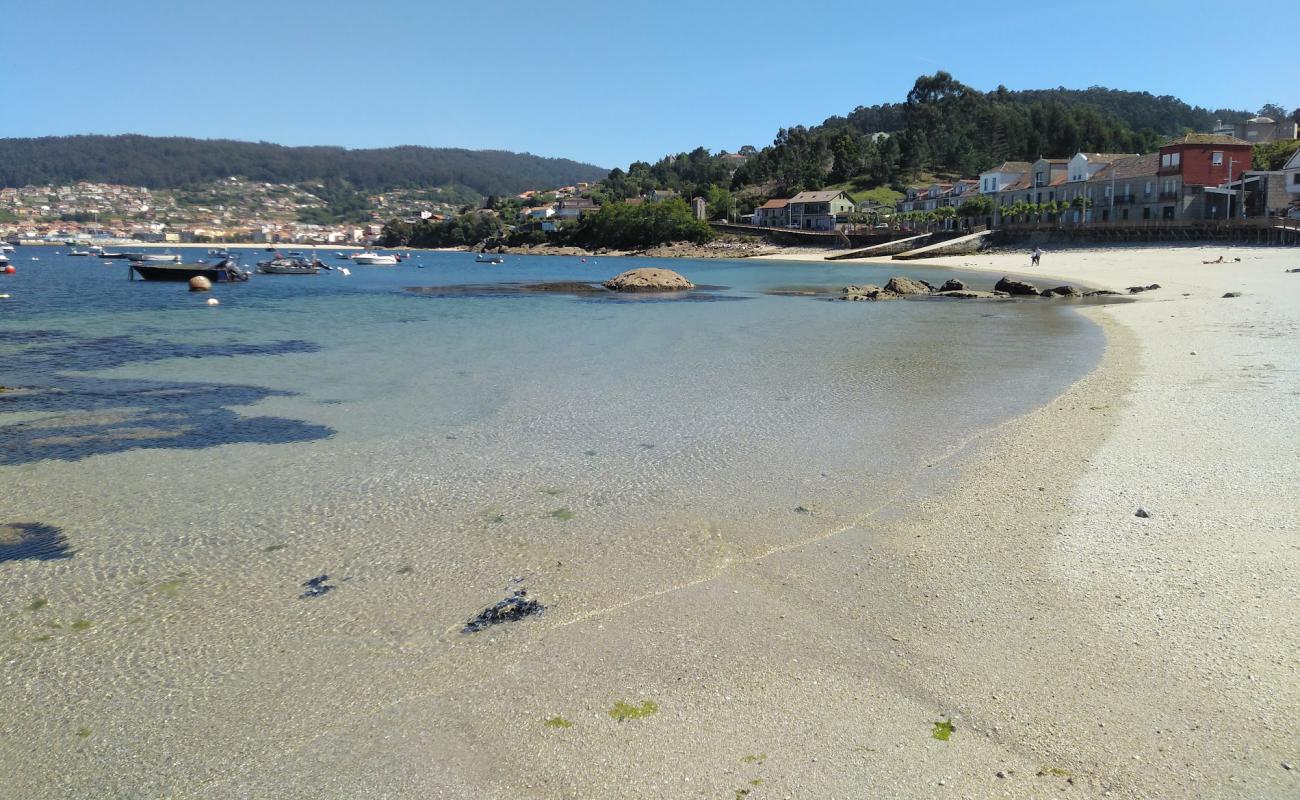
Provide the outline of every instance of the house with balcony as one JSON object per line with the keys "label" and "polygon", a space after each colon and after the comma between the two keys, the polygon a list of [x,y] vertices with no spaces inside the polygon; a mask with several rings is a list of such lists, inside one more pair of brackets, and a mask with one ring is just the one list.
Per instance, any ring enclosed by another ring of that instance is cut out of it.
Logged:
{"label": "house with balcony", "polygon": [[1252,164],[1253,147],[1249,142],[1222,134],[1191,133],[1169,141],[1160,148],[1157,174],[1159,218],[1165,220],[1194,220],[1220,218],[1228,212],[1224,202],[1232,202],[1217,192],[1207,192],[1205,187],[1219,187],[1240,177]]}
{"label": "house with balcony", "polygon": [[773,198],[755,209],[753,224],[768,227],[787,227],[789,223],[788,208],[789,201],[785,199]]}
{"label": "house with balcony", "polygon": [[789,224],[807,230],[832,230],[836,228],[837,216],[854,212],[854,201],[844,191],[828,190],[800,192],[788,201]]}
{"label": "house with balcony", "polygon": [[590,198],[578,197],[567,197],[558,201],[558,206],[554,215],[561,219],[577,219],[586,214],[595,212],[597,208],[596,204]]}
{"label": "house with balcony", "polygon": [[[1104,166],[1084,182],[1068,184],[1064,200],[1072,206],[1066,218],[1071,221],[1097,221],[1102,222],[1157,219],[1159,215],[1158,182],[1159,153],[1122,157]],[[1085,196],[1089,203],[1081,207],[1074,199]]]}

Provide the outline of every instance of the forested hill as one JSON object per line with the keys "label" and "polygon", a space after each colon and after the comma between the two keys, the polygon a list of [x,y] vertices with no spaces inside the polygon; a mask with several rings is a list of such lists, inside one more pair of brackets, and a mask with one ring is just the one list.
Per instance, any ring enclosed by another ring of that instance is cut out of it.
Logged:
{"label": "forested hill", "polygon": [[268,183],[296,183],[316,180],[346,183],[359,192],[461,184],[485,195],[513,194],[531,188],[547,188],[603,179],[608,170],[575,161],[501,151],[406,146],[380,149],[349,149],[323,146],[289,147],[269,143],[167,137],[86,135],[82,136],[0,139],[0,186],[63,184],[86,181],[160,188],[175,188],[232,176]]}

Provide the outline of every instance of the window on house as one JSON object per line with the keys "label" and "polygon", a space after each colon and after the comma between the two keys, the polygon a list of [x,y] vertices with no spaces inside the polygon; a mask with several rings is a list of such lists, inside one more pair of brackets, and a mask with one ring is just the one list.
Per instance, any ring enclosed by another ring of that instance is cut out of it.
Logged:
{"label": "window on house", "polygon": [[1152,194],[1152,184],[1149,180],[1145,185],[1144,195],[1148,197]]}
{"label": "window on house", "polygon": [[1217,151],[1212,153],[1212,165],[1217,166],[1221,166],[1223,163],[1223,152]]}
{"label": "window on house", "polygon": [[1176,153],[1171,154],[1171,166],[1176,167],[1180,165],[1181,157],[1180,153],[1174,152]]}
{"label": "window on house", "polygon": [[1161,154],[1161,167],[1167,167],[1171,165],[1171,160],[1170,154]]}

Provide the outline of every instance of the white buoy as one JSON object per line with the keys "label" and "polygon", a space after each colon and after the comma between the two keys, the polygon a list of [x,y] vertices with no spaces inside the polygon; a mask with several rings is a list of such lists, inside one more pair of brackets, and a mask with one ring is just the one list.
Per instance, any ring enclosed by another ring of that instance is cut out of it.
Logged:
{"label": "white buoy", "polygon": [[350,276],[350,269],[344,267],[339,268],[342,275],[346,276]]}
{"label": "white buoy", "polygon": [[211,281],[206,277],[202,275],[196,275],[189,280],[189,290],[192,292],[205,292],[210,290],[212,286]]}
{"label": "white buoy", "polygon": [[219,300],[216,298],[208,298],[205,303],[209,306],[215,306],[219,305]]}

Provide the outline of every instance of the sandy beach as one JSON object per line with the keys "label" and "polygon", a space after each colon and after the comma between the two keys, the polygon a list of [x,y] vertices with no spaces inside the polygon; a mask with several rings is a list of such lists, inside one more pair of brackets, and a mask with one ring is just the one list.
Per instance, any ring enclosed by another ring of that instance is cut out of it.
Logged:
{"label": "sandy beach", "polygon": [[[895,264],[899,275],[936,264],[988,274],[1114,289],[1156,283],[1162,287],[1119,304],[1079,306],[1108,339],[1100,365],[1049,403],[984,433],[953,436],[948,449],[870,508],[781,502],[782,534],[756,542],[719,514],[706,525],[666,515],[648,538],[583,541],[575,553],[558,523],[548,539],[504,542],[525,566],[546,557],[554,578],[545,614],[469,636],[445,625],[449,609],[430,606],[427,586],[480,568],[473,560],[420,561],[440,533],[424,527],[440,498],[386,517],[384,495],[451,476],[410,474],[400,460],[379,468],[341,505],[316,507],[307,532],[215,481],[194,499],[167,485],[151,488],[150,502],[220,506],[229,522],[214,529],[133,530],[133,537],[182,551],[205,539],[248,536],[253,555],[232,574],[197,564],[188,579],[114,591],[121,608],[57,643],[68,657],[0,674],[0,696],[58,698],[0,723],[0,798],[70,797],[283,798],[888,798],[943,797],[1286,798],[1300,795],[1300,661],[1299,534],[1300,273],[1297,249],[1167,248],[1049,251],[1035,272],[1023,251]],[[377,555],[360,544],[324,562],[318,532],[369,514],[382,541],[404,544],[392,531],[416,530],[410,549]],[[359,576],[326,601],[283,599],[281,557],[306,577],[332,563]],[[210,603],[243,646],[236,656],[199,623]],[[903,302],[823,304],[835,314],[914,311]],[[16,631],[34,614],[25,595],[3,606]],[[110,637],[125,629],[139,646],[115,650]],[[92,506],[95,488],[77,488],[73,503]],[[50,608],[76,608],[80,598],[50,596]],[[610,565],[640,564],[634,575],[602,573]],[[817,492],[825,472],[793,490]],[[121,675],[144,676],[123,690]]]}
{"label": "sandy beach", "polygon": [[[951,454],[865,518],[841,519],[824,509],[821,530],[795,543],[723,563],[708,574],[686,575],[617,604],[539,623],[525,636],[504,630],[498,643],[474,642],[491,669],[466,671],[320,733],[271,757],[233,767],[183,796],[566,797],[1167,797],[1284,798],[1300,792],[1294,731],[1300,702],[1296,585],[1300,426],[1294,414],[1300,358],[1300,275],[1283,274],[1298,258],[1289,250],[1167,248],[1048,253],[1043,274],[1095,286],[1163,285],[1132,303],[1086,309],[1110,337],[1101,367],[1049,405],[974,440],[954,442]],[[954,267],[1024,274],[1028,257],[1017,253],[945,260]],[[611,697],[654,710],[643,718],[613,724],[607,714]],[[1222,252],[1240,263],[1200,265]],[[947,741],[933,737],[937,724],[954,726]]]}

